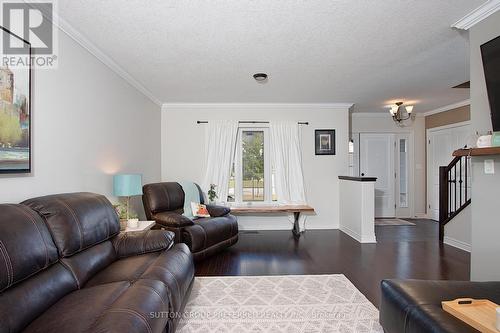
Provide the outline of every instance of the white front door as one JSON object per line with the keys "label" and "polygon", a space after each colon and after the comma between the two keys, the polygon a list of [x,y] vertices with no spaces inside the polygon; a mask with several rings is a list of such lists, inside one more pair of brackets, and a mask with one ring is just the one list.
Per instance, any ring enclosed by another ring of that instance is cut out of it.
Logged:
{"label": "white front door", "polygon": [[360,175],[368,177],[378,177],[375,186],[375,217],[395,217],[395,172],[394,168],[395,136],[394,134],[379,133],[375,134],[367,133],[360,133]]}
{"label": "white front door", "polygon": [[[466,124],[454,127],[450,127],[431,129],[427,131],[428,141],[427,157],[428,163],[427,171],[428,187],[428,213],[429,217],[437,221],[439,220],[439,170],[440,166],[448,166],[453,159],[452,152],[465,146],[470,135],[470,125]],[[470,173],[467,177],[467,190],[470,191]]]}

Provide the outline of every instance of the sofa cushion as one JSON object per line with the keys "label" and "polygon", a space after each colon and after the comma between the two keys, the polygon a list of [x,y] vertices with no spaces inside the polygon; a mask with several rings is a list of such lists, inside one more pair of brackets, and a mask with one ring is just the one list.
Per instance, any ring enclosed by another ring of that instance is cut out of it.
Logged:
{"label": "sofa cushion", "polygon": [[168,287],[159,281],[147,280],[138,280],[109,308],[105,311],[97,321],[90,332],[114,332],[119,333],[126,332],[131,333],[152,332],[165,332],[171,309],[169,293]]}
{"label": "sofa cushion", "polygon": [[121,281],[137,281],[143,279],[160,281],[168,287],[170,291],[172,299],[172,306],[175,311],[180,310],[184,298],[194,277],[194,268],[192,256],[188,247],[181,243],[176,245],[169,250],[163,252],[151,253],[138,256],[124,258],[115,262],[92,278],[85,286],[85,288],[103,284]]}
{"label": "sofa cushion", "polygon": [[194,220],[194,225],[186,227],[183,234],[183,239],[188,245],[193,253],[200,251],[227,240],[237,235],[238,233],[238,226],[236,218],[232,215],[227,215],[222,217],[202,218]]}
{"label": "sofa cushion", "polygon": [[60,257],[68,257],[92,246],[111,238],[119,232],[119,221],[116,212],[111,204],[104,196],[91,193],[70,193],[45,196],[26,200],[22,204],[26,205],[36,211],[45,218],[46,222],[59,251]]}
{"label": "sofa cushion", "polygon": [[117,260],[94,276],[85,284],[85,288],[107,283],[123,281],[136,281],[159,256],[161,252],[155,252],[146,254],[128,257]]}
{"label": "sofa cushion", "polygon": [[61,261],[71,272],[77,282],[78,287],[80,288],[91,278],[98,272],[112,264],[116,259],[116,253],[111,241],[108,240],[78,253],[70,257],[62,258]]}
{"label": "sofa cushion", "polygon": [[[32,322],[36,318],[46,311],[50,307],[66,295],[77,289],[77,285],[71,273],[59,263],[55,264],[20,282],[6,290],[0,293],[0,332],[19,332]],[[27,245],[26,251],[30,248]]]}
{"label": "sofa cushion", "polygon": [[58,260],[57,250],[49,232],[40,216],[26,206],[13,204],[1,204],[0,210],[0,292],[25,279],[47,268]]}
{"label": "sofa cushion", "polygon": [[83,332],[88,331],[97,319],[104,311],[106,308],[110,307],[125,290],[129,288],[130,283],[126,282],[117,282],[91,288],[87,288],[75,291],[67,295],[47,310],[43,315],[39,317],[30,324],[24,332]]}
{"label": "sofa cushion", "polygon": [[76,333],[85,332],[163,332],[169,316],[152,316],[151,313],[168,313],[170,308],[168,288],[158,281],[140,280],[135,283],[123,282],[111,283],[83,289],[73,292],[62,299],[27,327],[26,332],[71,332]]}
{"label": "sofa cushion", "polygon": [[416,332],[422,333],[427,332],[439,333],[444,332],[477,332],[473,328],[457,319],[443,310],[441,306],[441,301],[465,298],[488,299],[498,304],[500,300],[500,282],[478,282],[444,281],[400,280],[384,280],[381,285],[382,291],[382,298],[380,308],[380,322],[387,333],[405,332],[409,333]]}

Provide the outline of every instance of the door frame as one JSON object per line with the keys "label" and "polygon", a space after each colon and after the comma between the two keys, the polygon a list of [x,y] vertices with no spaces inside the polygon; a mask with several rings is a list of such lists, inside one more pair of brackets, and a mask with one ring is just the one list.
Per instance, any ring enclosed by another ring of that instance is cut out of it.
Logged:
{"label": "door frame", "polygon": [[[431,152],[430,145],[431,147],[430,134],[444,130],[450,129],[467,126],[471,126],[471,120],[445,125],[437,127],[426,129],[425,145],[426,149],[426,217],[429,219],[434,219],[430,211],[430,204],[431,192],[433,185],[431,182],[432,179],[430,169],[431,171],[432,164]],[[452,159],[450,155],[450,163]]]}

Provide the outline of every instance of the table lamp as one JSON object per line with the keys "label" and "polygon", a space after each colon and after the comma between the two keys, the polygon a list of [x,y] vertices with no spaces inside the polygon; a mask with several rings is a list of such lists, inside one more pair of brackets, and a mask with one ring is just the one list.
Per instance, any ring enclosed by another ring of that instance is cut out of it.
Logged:
{"label": "table lamp", "polygon": [[113,192],[114,196],[119,197],[127,197],[127,220],[129,220],[129,215],[130,197],[133,196],[142,195],[142,174],[118,174],[113,176]]}

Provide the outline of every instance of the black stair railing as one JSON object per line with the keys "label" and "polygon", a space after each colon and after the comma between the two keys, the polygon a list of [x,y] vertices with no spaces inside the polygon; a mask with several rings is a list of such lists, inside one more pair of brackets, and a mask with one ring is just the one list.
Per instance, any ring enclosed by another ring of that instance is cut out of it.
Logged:
{"label": "black stair railing", "polygon": [[471,203],[470,178],[470,157],[466,156],[456,156],[448,166],[441,166],[439,170],[439,238],[442,242],[444,238],[444,226],[448,223]]}

